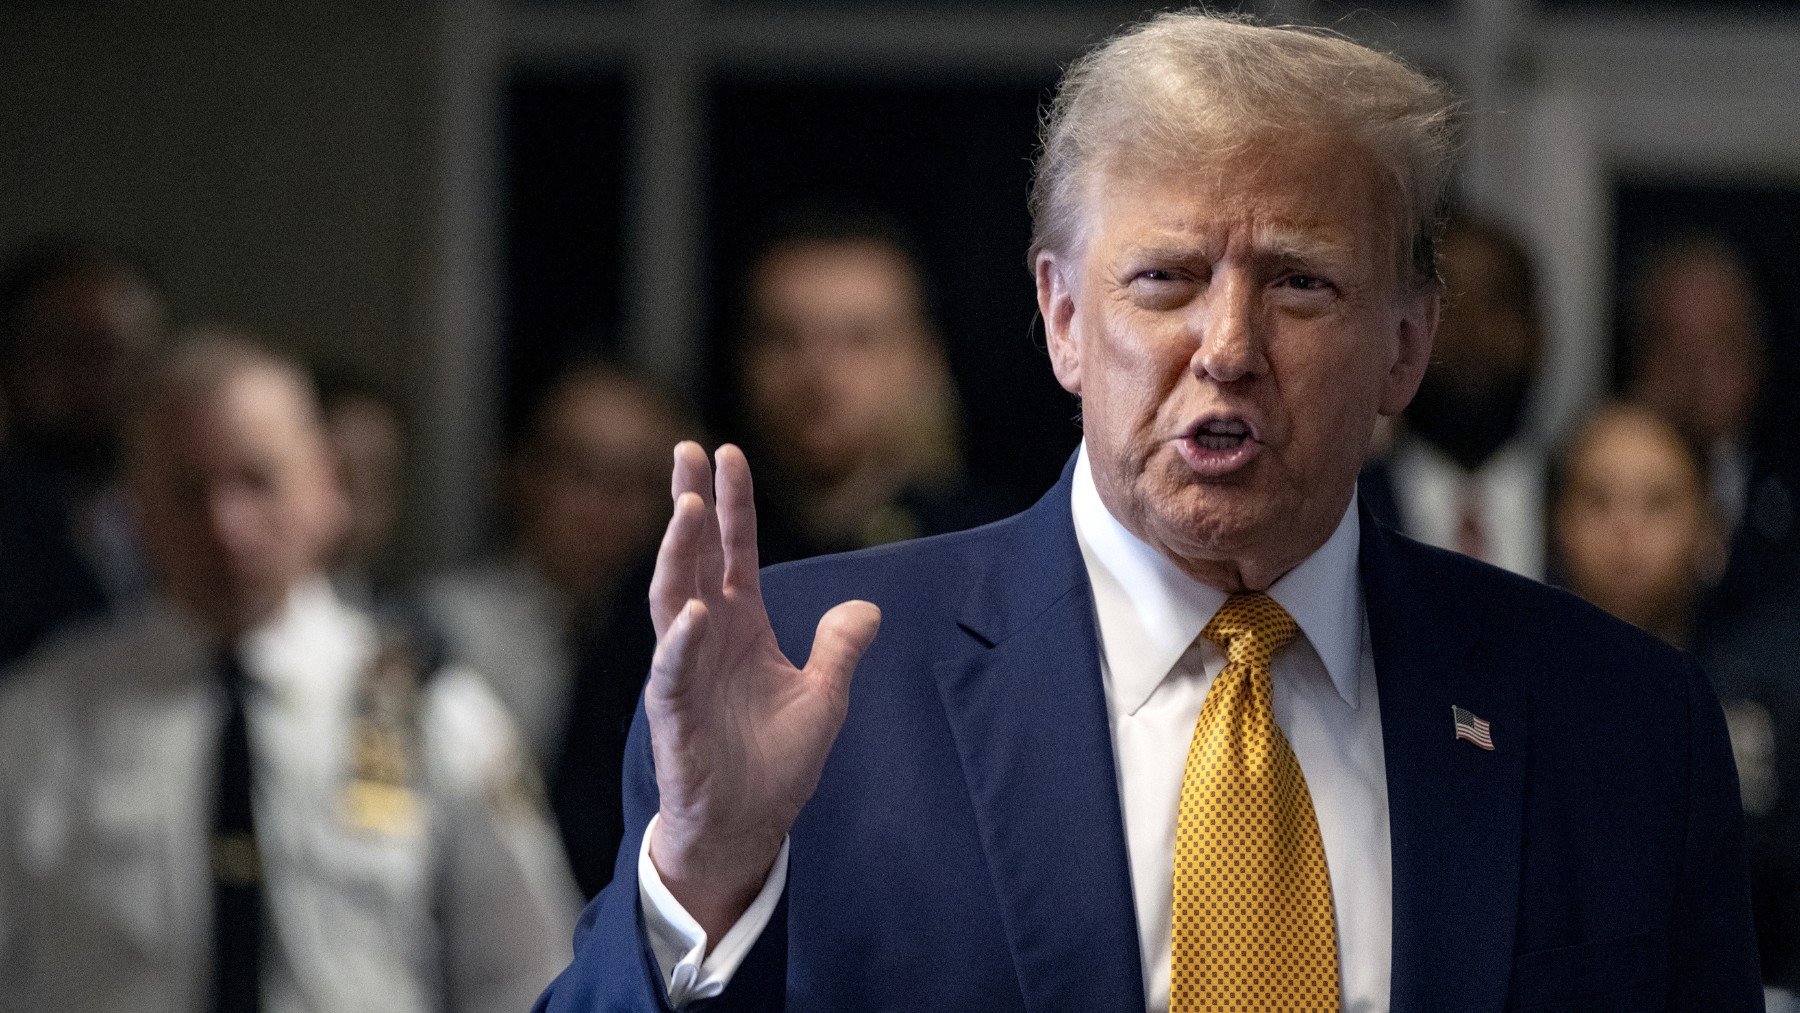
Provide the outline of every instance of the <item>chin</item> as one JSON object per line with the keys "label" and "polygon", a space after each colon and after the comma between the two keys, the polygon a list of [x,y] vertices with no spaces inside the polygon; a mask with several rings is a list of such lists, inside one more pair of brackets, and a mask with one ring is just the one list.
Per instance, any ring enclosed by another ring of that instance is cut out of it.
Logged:
{"label": "chin", "polygon": [[1258,535],[1266,526],[1272,513],[1266,500],[1247,487],[1189,482],[1174,491],[1151,492],[1146,499],[1146,516],[1153,535],[1166,546],[1189,558],[1231,558],[1241,555],[1259,542]]}

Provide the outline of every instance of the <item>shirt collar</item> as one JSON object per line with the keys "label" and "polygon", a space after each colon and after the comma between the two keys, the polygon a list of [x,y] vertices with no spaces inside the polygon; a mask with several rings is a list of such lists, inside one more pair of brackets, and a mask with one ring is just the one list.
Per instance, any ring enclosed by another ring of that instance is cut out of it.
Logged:
{"label": "shirt collar", "polygon": [[[1168,559],[1136,537],[1111,514],[1099,497],[1084,442],[1079,452],[1073,479],[1071,502],[1075,530],[1093,592],[1101,642],[1112,677],[1116,705],[1132,714],[1147,701],[1226,599],[1227,594],[1191,578]],[[1359,524],[1354,496],[1333,533],[1320,548],[1273,584],[1268,593],[1290,613],[1321,660],[1339,695],[1354,709],[1358,704],[1364,603],[1358,574]]]}
{"label": "shirt collar", "polygon": [[1391,455],[1396,469],[1428,474],[1445,483],[1474,483],[1488,488],[1509,486],[1527,481],[1544,470],[1543,452],[1532,442],[1524,437],[1516,437],[1498,449],[1473,471],[1465,469],[1444,452],[1417,435],[1408,433],[1400,436]]}
{"label": "shirt collar", "polygon": [[312,681],[320,673],[341,669],[358,647],[353,616],[322,577],[300,582],[290,592],[283,609],[268,622],[245,635],[237,645],[240,659],[249,676],[284,691]]}

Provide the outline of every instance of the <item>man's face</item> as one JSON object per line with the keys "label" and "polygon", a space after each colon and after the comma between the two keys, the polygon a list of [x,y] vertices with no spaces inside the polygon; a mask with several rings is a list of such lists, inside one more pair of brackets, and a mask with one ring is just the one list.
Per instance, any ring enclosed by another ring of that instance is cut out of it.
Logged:
{"label": "man's face", "polygon": [[753,325],[746,377],[749,408],[770,449],[783,457],[788,472],[828,481],[848,473],[874,455],[890,452],[898,431],[914,417],[917,399],[934,396],[935,344],[924,315],[918,280],[911,265],[896,251],[874,240],[804,243],[776,251],[763,262],[754,281],[751,310]]}
{"label": "man's face", "polygon": [[1592,424],[1569,456],[1564,489],[1552,511],[1553,531],[1574,591],[1618,617],[1651,629],[1686,607],[1700,588],[1703,576],[1724,552],[1709,507],[1704,481],[1667,430],[1633,414],[1605,416]]}
{"label": "man's face", "polygon": [[1089,192],[1084,249],[1071,259],[1039,258],[1037,286],[1058,381],[1082,399],[1085,434],[1099,494],[1125,527],[1202,580],[1230,589],[1264,587],[1323,543],[1346,508],[1377,414],[1396,414],[1414,394],[1427,360],[1438,307],[1435,289],[1401,284],[1396,226],[1374,163],[1361,149],[1342,140],[1293,140],[1178,173],[1146,171],[1096,180]]}
{"label": "man's face", "polygon": [[1435,340],[1434,368],[1450,367],[1481,379],[1535,371],[1542,340],[1523,292],[1512,279],[1506,252],[1479,234],[1452,230],[1442,238],[1438,267],[1445,284],[1446,296],[1442,323]]}
{"label": "man's face", "polygon": [[1438,269],[1445,291],[1443,314],[1435,336],[1431,367],[1406,415],[1409,428],[1465,469],[1475,471],[1518,436],[1526,421],[1527,401],[1538,370],[1542,340],[1529,295],[1502,239],[1477,228],[1452,225],[1440,242]]}
{"label": "man's face", "polygon": [[39,449],[78,469],[111,472],[123,407],[130,402],[145,361],[166,329],[166,312],[160,297],[132,275],[98,269],[79,271],[49,282],[22,308],[20,340],[22,362],[11,365],[18,370],[17,403],[9,407],[27,438],[40,443]]}
{"label": "man's face", "polygon": [[334,549],[334,565],[367,566],[375,563],[388,546],[400,518],[404,490],[405,442],[400,421],[391,407],[375,398],[359,397],[348,399],[330,412],[324,423],[337,460],[342,485],[350,511],[344,537]]}
{"label": "man's face", "polygon": [[538,438],[519,461],[516,473],[521,542],[528,555],[551,582],[568,596],[582,602],[605,590],[634,555],[651,545],[669,513],[668,455],[679,435],[658,405],[638,389],[622,381],[597,378],[566,383],[545,411]]}
{"label": "man's face", "polygon": [[1717,256],[1698,255],[1665,265],[1646,294],[1650,330],[1647,351],[1639,368],[1637,391],[1641,398],[1709,441],[1741,439],[1748,428],[1761,393],[1762,365],[1755,298],[1737,266]]}
{"label": "man's face", "polygon": [[323,434],[294,380],[269,370],[243,371],[199,403],[168,406],[144,418],[134,439],[130,475],[147,551],[168,592],[222,639],[237,637],[275,616],[295,584],[317,573],[326,550],[339,535],[346,511]]}

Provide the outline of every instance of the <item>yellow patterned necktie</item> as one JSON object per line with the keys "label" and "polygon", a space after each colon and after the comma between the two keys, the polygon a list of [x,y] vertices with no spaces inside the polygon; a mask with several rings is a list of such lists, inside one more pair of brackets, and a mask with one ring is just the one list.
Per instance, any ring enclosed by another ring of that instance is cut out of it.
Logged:
{"label": "yellow patterned necktie", "polygon": [[1332,896],[1325,855],[1310,794],[1290,744],[1274,722],[1270,659],[1299,632],[1295,622],[1278,603],[1263,593],[1233,594],[1201,632],[1224,651],[1228,662],[1206,695],[1188,752],[1179,810],[1174,872],[1171,1013],[1223,1010],[1339,1010],[1339,990]]}

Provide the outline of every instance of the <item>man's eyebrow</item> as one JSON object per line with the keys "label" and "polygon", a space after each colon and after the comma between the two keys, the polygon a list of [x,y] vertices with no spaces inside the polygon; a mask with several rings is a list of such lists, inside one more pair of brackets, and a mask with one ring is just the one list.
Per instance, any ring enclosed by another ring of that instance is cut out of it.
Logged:
{"label": "man's eyebrow", "polygon": [[1328,236],[1296,230],[1271,228],[1261,231],[1257,237],[1257,245],[1264,254],[1278,259],[1343,261],[1352,259],[1357,255],[1353,245]]}
{"label": "man's eyebrow", "polygon": [[[1338,262],[1354,259],[1357,254],[1353,244],[1330,237],[1291,229],[1267,229],[1257,235],[1258,254],[1275,259],[1310,261],[1324,260]],[[1125,252],[1127,259],[1178,262],[1204,261],[1210,258],[1208,252],[1199,245],[1168,245],[1146,244],[1128,247]]]}
{"label": "man's eyebrow", "polygon": [[1127,248],[1126,253],[1130,259],[1139,260],[1178,261],[1194,261],[1206,259],[1206,252],[1200,247],[1193,245],[1174,246],[1152,245],[1138,245]]}

